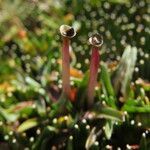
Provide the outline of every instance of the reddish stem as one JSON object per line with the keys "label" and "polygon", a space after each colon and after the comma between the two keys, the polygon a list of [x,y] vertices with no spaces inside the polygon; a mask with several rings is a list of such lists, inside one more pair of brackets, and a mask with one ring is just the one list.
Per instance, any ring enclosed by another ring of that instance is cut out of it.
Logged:
{"label": "reddish stem", "polygon": [[99,64],[99,58],[100,60],[99,51],[98,53],[99,48],[94,46],[92,48],[92,53],[90,63],[90,71],[89,80],[87,92],[88,104],[90,107],[93,103],[94,95],[95,88],[97,81],[98,70]]}
{"label": "reddish stem", "polygon": [[62,83],[63,93],[67,96],[69,97],[71,88],[70,87],[70,63],[69,48],[69,44],[70,40],[68,38],[64,37],[63,38],[62,56]]}

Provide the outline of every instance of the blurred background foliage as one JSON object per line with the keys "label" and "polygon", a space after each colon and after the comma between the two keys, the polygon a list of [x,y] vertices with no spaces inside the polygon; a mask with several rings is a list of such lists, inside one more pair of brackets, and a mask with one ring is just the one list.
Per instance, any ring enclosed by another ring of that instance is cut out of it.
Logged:
{"label": "blurred background foliage", "polygon": [[[60,46],[57,41],[59,40],[59,36],[58,27],[64,23],[73,25],[79,32],[74,40],[73,45],[73,50],[76,54],[78,63],[85,64],[80,67],[85,71],[89,65],[86,65],[84,61],[89,58],[89,49],[87,43],[88,36],[93,32],[99,31],[104,37],[104,47],[102,52],[102,60],[106,61],[110,61],[114,60],[119,59],[122,53],[124,48],[129,44],[138,48],[138,58],[137,67],[139,68],[139,72],[138,76],[148,79],[150,75],[148,70],[149,62],[146,58],[148,57],[149,51],[148,42],[149,44],[149,32],[150,34],[149,25],[149,4],[147,0],[143,1],[129,1],[127,0],[123,1],[117,0],[111,1],[100,1],[96,0],[92,1],[89,0],[85,1],[76,1],[71,0],[67,1],[42,1],[32,0],[24,1],[14,0],[12,1],[8,0],[2,1],[0,3],[1,7],[0,20],[1,26],[0,30],[1,40],[1,44],[4,49],[1,56],[5,56],[5,53],[8,54],[7,51],[8,47],[3,46],[6,44],[12,46],[14,42],[20,49],[18,53],[22,53],[26,55],[30,55],[31,60],[37,61],[35,60],[39,55],[39,57],[46,56],[45,54],[50,47],[51,54],[54,55],[54,58],[58,58],[60,54],[59,51]],[[18,51],[13,45],[12,50],[9,50],[9,56],[14,51]],[[144,60],[145,64],[143,67],[142,65]],[[34,67],[38,70],[39,71],[38,67]],[[86,59],[79,59],[83,57]],[[81,65],[76,64],[77,66]]]}
{"label": "blurred background foliage", "polygon": [[[18,136],[16,132],[14,138],[11,134],[8,141],[7,135],[13,130],[18,129],[18,132],[23,132],[38,125],[42,118],[47,125],[47,120],[49,109],[49,105],[58,98],[61,90],[61,54],[60,50],[61,46],[61,40],[59,32],[59,26],[63,24],[72,25],[77,31],[77,35],[72,42],[71,58],[72,76],[72,84],[76,87],[79,83],[85,73],[89,68],[90,48],[87,38],[94,32],[98,32],[102,34],[104,38],[104,44],[100,52],[101,56],[101,63],[105,63],[102,69],[102,76],[97,80],[101,80],[103,88],[101,92],[97,92],[97,98],[106,101],[110,107],[114,107],[114,103],[110,96],[113,96],[122,103],[117,104],[122,110],[135,113],[131,117],[146,124],[146,129],[149,128],[150,124],[147,120],[150,112],[149,108],[150,84],[150,67],[149,55],[150,51],[149,47],[150,39],[150,4],[149,0],[64,0],[14,0],[0,0],[0,114],[0,120],[8,126],[0,128],[0,141],[7,141],[12,144]],[[23,147],[30,143],[29,147],[36,149],[39,143],[32,146],[32,135],[36,136],[30,131],[25,134],[30,138],[20,142]],[[47,126],[43,132],[43,137],[46,133],[57,132],[54,127]],[[121,108],[123,100],[120,98],[123,94],[125,98],[128,94],[129,100]],[[30,121],[29,126],[25,124],[25,127],[19,125],[25,120]],[[127,68],[122,80],[119,69],[124,71],[124,68]],[[41,132],[42,125],[39,125],[39,128],[32,128],[37,132]],[[128,49],[125,56],[120,59],[125,49]],[[122,90],[115,89],[115,86],[122,86]],[[117,133],[121,134],[120,128],[113,136],[115,137]],[[137,115],[142,111],[147,115]],[[21,147],[17,145],[13,145],[15,149]],[[137,133],[141,135],[143,128]],[[137,53],[136,59],[136,52],[131,53],[136,49]],[[24,140],[24,134],[20,137]],[[113,81],[113,88],[112,86],[110,82]],[[138,110],[136,106],[141,106]],[[141,143],[144,143],[142,138]],[[105,75],[107,78],[105,81]],[[101,146],[103,147],[104,142]]]}

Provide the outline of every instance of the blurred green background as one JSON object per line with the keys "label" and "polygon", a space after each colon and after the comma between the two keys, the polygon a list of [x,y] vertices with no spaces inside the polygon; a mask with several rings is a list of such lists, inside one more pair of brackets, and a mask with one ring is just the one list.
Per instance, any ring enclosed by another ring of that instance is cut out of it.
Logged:
{"label": "blurred green background", "polygon": [[[41,73],[40,68],[52,57],[53,62],[60,57],[60,41],[59,26],[62,24],[66,24],[73,25],[78,32],[72,44],[73,50],[76,56],[77,62],[74,66],[80,68],[85,72],[88,68],[87,59],[89,59],[89,53],[90,49],[88,43],[88,37],[93,32],[100,32],[104,37],[104,45],[102,51],[102,60],[110,62],[119,60],[122,53],[127,44],[138,47],[138,57],[137,66],[139,70],[138,72],[138,76],[149,80],[150,75],[149,70],[149,61],[147,60],[149,57],[149,44],[150,40],[149,36],[150,32],[150,14],[150,9],[148,0],[111,0],[107,1],[101,0],[92,0],[94,1],[86,0],[69,0],[59,1],[29,0],[25,1],[19,0],[0,0],[0,43],[1,49],[0,53],[1,59],[0,74],[1,76],[0,81],[8,80],[16,77],[16,70],[24,71],[36,77]],[[56,63],[52,63],[52,68],[57,68]]]}

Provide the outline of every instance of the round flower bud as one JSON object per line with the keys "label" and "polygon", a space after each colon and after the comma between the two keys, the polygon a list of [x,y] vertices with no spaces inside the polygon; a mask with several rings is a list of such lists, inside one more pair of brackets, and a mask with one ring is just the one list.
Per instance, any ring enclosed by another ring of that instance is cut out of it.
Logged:
{"label": "round flower bud", "polygon": [[89,43],[94,46],[99,47],[103,44],[103,38],[100,34],[96,33],[97,34],[93,34],[89,39]]}
{"label": "round flower bud", "polygon": [[72,38],[76,35],[76,32],[73,27],[66,25],[61,25],[59,31],[60,29],[60,32],[63,37]]}

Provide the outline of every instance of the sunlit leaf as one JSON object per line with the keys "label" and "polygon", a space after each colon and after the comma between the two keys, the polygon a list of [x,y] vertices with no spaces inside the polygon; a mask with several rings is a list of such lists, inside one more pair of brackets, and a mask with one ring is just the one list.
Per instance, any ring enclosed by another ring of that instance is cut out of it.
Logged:
{"label": "sunlit leaf", "polygon": [[88,150],[89,150],[91,146],[95,143],[96,139],[96,135],[95,130],[97,128],[93,128],[90,133],[86,141],[85,148]]}
{"label": "sunlit leaf", "polygon": [[113,108],[106,106],[101,106],[103,107],[99,107],[99,110],[98,108],[94,110],[96,111],[94,111],[97,118],[103,118],[113,120],[119,121],[123,121],[123,116],[124,118],[123,112],[117,110]]}
{"label": "sunlit leaf", "polygon": [[8,113],[7,111],[0,107],[0,116],[5,120],[9,122],[13,122],[17,120],[19,116],[18,114],[14,113]]}
{"label": "sunlit leaf", "polygon": [[118,66],[113,79],[113,83],[115,91],[118,94],[120,91],[124,97],[125,98],[127,98],[129,91],[130,87],[130,83],[132,78],[133,73],[135,64],[136,63],[137,55],[137,48],[135,47],[127,46],[125,49],[119,64],[118,65]]}
{"label": "sunlit leaf", "polygon": [[108,120],[105,125],[104,128],[105,134],[107,139],[110,139],[112,134],[113,130],[114,121],[112,120]]}
{"label": "sunlit leaf", "polygon": [[23,132],[36,126],[40,123],[39,122],[36,118],[31,118],[33,119],[29,119],[25,121],[18,127],[17,131],[19,132]]}

